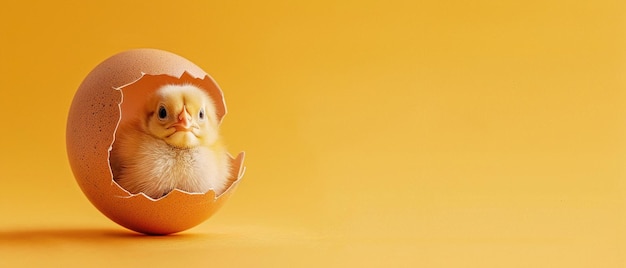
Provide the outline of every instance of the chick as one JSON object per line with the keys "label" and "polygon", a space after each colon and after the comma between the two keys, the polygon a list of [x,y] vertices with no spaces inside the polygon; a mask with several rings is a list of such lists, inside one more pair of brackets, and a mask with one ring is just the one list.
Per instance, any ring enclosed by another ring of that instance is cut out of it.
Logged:
{"label": "chick", "polygon": [[139,119],[120,126],[116,133],[116,138],[112,148],[110,159],[114,180],[122,187],[133,194],[142,193],[155,199],[162,197],[174,189],[178,189],[192,193],[204,193],[212,189],[219,195],[226,189],[230,171],[230,163],[226,150],[219,137],[215,106],[208,95],[202,90],[192,85],[167,85],[158,89],[149,99]]}

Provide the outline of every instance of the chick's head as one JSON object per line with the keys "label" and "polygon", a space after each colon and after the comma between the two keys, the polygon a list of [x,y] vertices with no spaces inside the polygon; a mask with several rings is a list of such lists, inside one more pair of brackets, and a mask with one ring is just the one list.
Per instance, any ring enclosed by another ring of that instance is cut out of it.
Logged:
{"label": "chick's head", "polygon": [[158,89],[150,99],[147,104],[146,108],[145,127],[147,132],[155,137],[163,140],[170,145],[179,148],[191,148],[203,145],[211,145],[218,139],[218,128],[215,107],[209,96],[202,90],[192,85],[167,85]]}

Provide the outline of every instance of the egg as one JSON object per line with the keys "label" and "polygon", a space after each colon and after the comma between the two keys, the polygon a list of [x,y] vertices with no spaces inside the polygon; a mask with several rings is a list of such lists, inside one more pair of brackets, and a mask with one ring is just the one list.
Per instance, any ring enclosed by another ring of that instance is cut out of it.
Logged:
{"label": "egg", "polygon": [[160,86],[168,84],[193,84],[206,91],[215,103],[218,121],[221,122],[227,111],[221,89],[209,75],[189,60],[172,53],[155,49],[136,49],[119,53],[105,60],[94,68],[81,83],[73,99],[67,120],[66,143],[67,154],[72,171],[81,190],[95,207],[114,222],[129,229],[146,234],[161,235],[179,232],[195,226],[212,216],[233,193],[244,174],[244,152],[239,153],[236,157],[230,157],[232,170],[227,189],[218,195],[210,189],[207,193],[190,193],[175,189],[164,197],[153,199],[143,194],[131,194],[116,183],[113,178],[109,159],[118,125],[125,120],[130,120],[137,114],[136,110],[144,104],[147,95]]}

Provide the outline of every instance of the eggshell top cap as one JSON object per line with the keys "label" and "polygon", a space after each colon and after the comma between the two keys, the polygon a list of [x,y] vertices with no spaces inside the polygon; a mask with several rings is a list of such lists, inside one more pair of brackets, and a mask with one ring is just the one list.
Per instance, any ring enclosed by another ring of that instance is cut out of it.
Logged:
{"label": "eggshell top cap", "polygon": [[[96,84],[102,86],[110,86],[110,88],[120,88],[138,80],[145,74],[152,75],[166,75],[179,78],[184,76],[188,76],[204,80],[208,79],[210,83],[206,83],[211,87],[204,89],[208,91],[215,102],[218,121],[221,121],[226,112],[226,108],[222,93],[214,79],[192,62],[182,57],[167,51],[145,48],[147,49],[135,49],[119,53],[107,59],[94,68],[94,69],[86,78],[82,84]],[[106,73],[104,76],[102,72]],[[215,94],[217,91],[219,95]]]}

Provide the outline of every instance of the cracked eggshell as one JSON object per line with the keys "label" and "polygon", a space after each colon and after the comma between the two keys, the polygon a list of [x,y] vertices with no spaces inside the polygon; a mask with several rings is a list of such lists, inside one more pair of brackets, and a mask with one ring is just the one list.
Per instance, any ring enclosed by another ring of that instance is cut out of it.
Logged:
{"label": "cracked eggshell", "polygon": [[243,164],[244,152],[231,159],[232,170],[230,179],[232,183],[225,192],[217,196],[212,190],[204,194],[184,192],[176,189],[163,197],[155,200],[142,194],[131,194],[122,188],[113,180],[109,160],[110,151],[114,143],[115,132],[118,126],[133,117],[133,110],[142,106],[146,96],[161,85],[175,83],[189,83],[194,84],[206,90],[216,103],[219,122],[227,112],[222,92],[212,78],[193,63],[177,55],[165,51],[153,49],[136,49],[117,54],[107,59],[94,68],[86,77],[75,94],[68,116],[66,135],[67,152],[70,165],[76,180],[84,194],[96,208],[113,221],[127,228],[141,233],[162,235],[183,231],[204,221],[217,211],[232,194],[243,175],[244,169]]}

